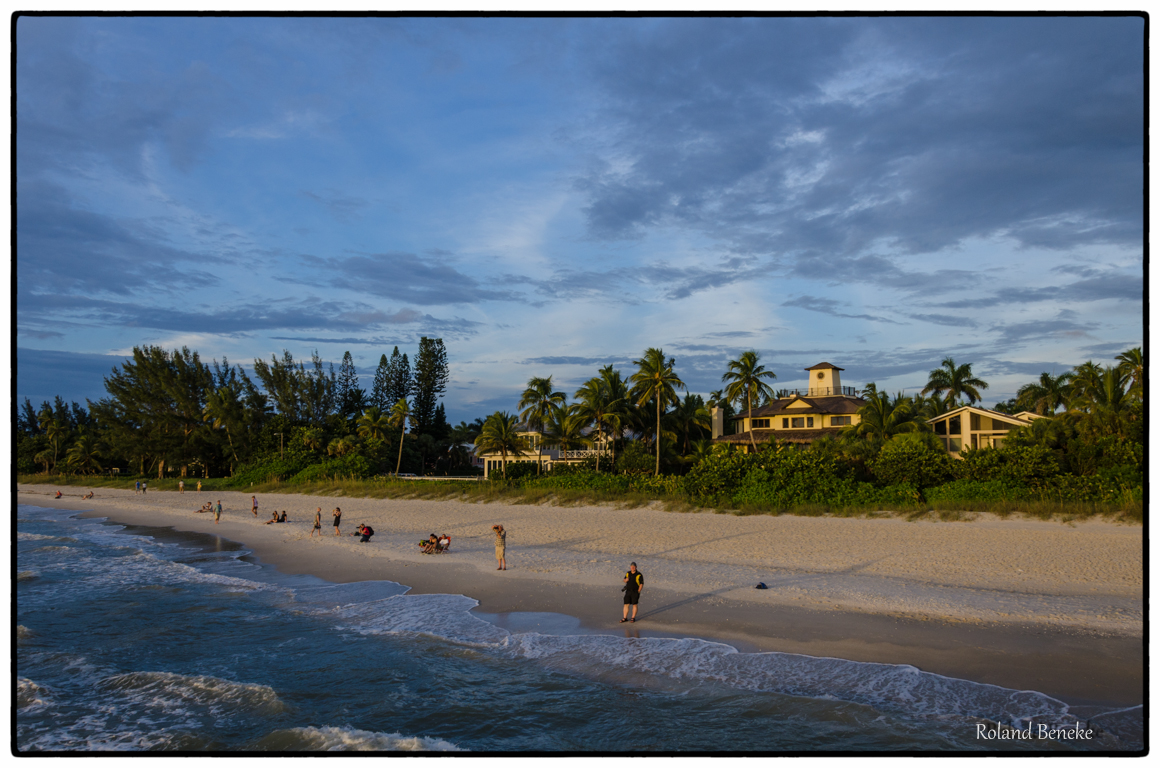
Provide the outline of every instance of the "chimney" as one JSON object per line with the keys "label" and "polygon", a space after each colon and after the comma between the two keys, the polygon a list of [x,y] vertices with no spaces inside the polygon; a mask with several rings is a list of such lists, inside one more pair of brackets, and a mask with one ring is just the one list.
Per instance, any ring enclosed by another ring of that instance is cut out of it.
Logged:
{"label": "chimney", "polygon": [[714,440],[720,437],[724,434],[724,412],[722,408],[718,406],[714,406],[711,410],[711,436]]}

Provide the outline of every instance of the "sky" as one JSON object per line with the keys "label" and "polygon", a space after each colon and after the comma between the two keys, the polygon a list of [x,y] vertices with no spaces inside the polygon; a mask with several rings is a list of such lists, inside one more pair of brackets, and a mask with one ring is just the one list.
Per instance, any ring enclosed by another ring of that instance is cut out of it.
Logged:
{"label": "sky", "polygon": [[16,22],[16,208],[17,399],[99,399],[104,377],[136,346],[182,347],[245,366],[283,352],[338,362],[349,349],[368,390],[380,357],[396,347],[414,357],[420,336],[442,337],[449,356],[448,416],[452,423],[514,408],[529,377],[548,377],[569,395],[609,362],[628,375],[647,347],[662,348],[692,393],[718,390],[729,360],[752,348],[786,388],[806,387],[805,367],[825,361],[843,368],[842,384],[916,393],[948,355],[991,384],[983,403],[1005,400],[1044,371],[1059,373],[1089,359],[1104,363],[1143,341],[1144,20],[1132,17],[1020,18],[21,18]]}

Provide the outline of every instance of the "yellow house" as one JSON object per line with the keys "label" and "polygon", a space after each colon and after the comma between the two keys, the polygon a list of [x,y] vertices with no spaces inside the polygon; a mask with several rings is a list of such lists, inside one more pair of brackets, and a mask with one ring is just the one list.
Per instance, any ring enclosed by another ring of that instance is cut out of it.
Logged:
{"label": "yellow house", "polygon": [[805,369],[810,374],[807,387],[791,390],[779,390],[778,397],[765,405],[739,414],[732,419],[736,426],[735,434],[724,435],[723,409],[712,408],[712,438],[714,442],[750,446],[750,432],[754,441],[761,444],[772,438],[788,442],[809,443],[826,435],[836,435],[844,427],[856,425],[861,421],[857,411],[866,401],[857,396],[855,388],[842,386],[840,376],[842,369],[829,363],[823,362]]}
{"label": "yellow house", "polygon": [[[544,442],[542,456],[536,451],[542,437],[539,432],[522,430],[517,433],[525,442],[522,455],[516,456],[509,452],[507,458],[507,464],[534,462],[542,458],[544,471],[549,470],[554,463],[577,463],[589,457],[599,457],[602,464],[606,460],[611,461],[613,457],[610,441],[602,437],[593,448],[576,450],[562,450],[557,446]],[[485,478],[489,477],[492,471],[503,474],[503,456],[498,452],[475,452],[475,465],[483,468]]]}
{"label": "yellow house", "polygon": [[1000,447],[1011,429],[1026,426],[1036,419],[1044,417],[1026,411],[1010,415],[970,405],[966,405],[931,419],[927,422],[942,441],[948,452],[953,458],[961,458],[961,452],[967,448],[976,449],[987,447]]}

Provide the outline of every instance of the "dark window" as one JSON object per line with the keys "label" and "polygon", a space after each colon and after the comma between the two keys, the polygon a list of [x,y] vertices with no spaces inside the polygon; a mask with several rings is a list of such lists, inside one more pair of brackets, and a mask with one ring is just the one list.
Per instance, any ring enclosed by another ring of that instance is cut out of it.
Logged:
{"label": "dark window", "polygon": [[934,430],[935,434],[945,436],[947,433],[947,425],[946,420],[939,420],[934,425]]}
{"label": "dark window", "polygon": [[805,424],[805,420],[804,417],[792,417],[792,428],[804,428]]}
{"label": "dark window", "polygon": [[789,420],[788,418],[784,418],[782,419],[783,423],[783,428],[789,428],[790,424],[789,425]]}
{"label": "dark window", "polygon": [[851,416],[832,416],[831,419],[831,426],[851,426]]}
{"label": "dark window", "polygon": [[770,426],[770,419],[766,418],[767,419],[753,419],[753,429],[768,429]]}
{"label": "dark window", "polygon": [[981,429],[981,419],[980,415],[976,414],[970,414],[970,426],[972,431],[976,431]]}
{"label": "dark window", "polygon": [[953,435],[957,435],[961,434],[961,416],[957,415],[949,418],[949,433]]}
{"label": "dark window", "polygon": [[814,425],[814,418],[812,417],[807,417],[806,422],[806,426],[811,429]]}

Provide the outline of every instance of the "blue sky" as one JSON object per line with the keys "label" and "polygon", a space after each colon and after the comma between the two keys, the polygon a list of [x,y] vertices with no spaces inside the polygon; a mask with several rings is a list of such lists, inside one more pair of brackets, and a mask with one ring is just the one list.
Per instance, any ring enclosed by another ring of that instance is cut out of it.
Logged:
{"label": "blue sky", "polygon": [[1139,18],[368,19],[20,18],[17,24],[17,397],[98,398],[102,377],[135,345],[187,346],[244,365],[288,350],[337,362],[350,349],[368,388],[380,355],[397,346],[413,355],[421,335],[443,337],[452,371],[446,406],[453,422],[513,408],[528,377],[549,375],[569,393],[609,361],[627,372],[646,347],[662,347],[693,392],[716,390],[729,359],[755,348],[785,387],[805,386],[805,367],[825,360],[845,368],[843,383],[916,391],[947,354],[991,383],[985,403],[1005,399],[1044,370],[1059,372],[1090,358],[1105,363],[1143,338],[1144,24]]}

